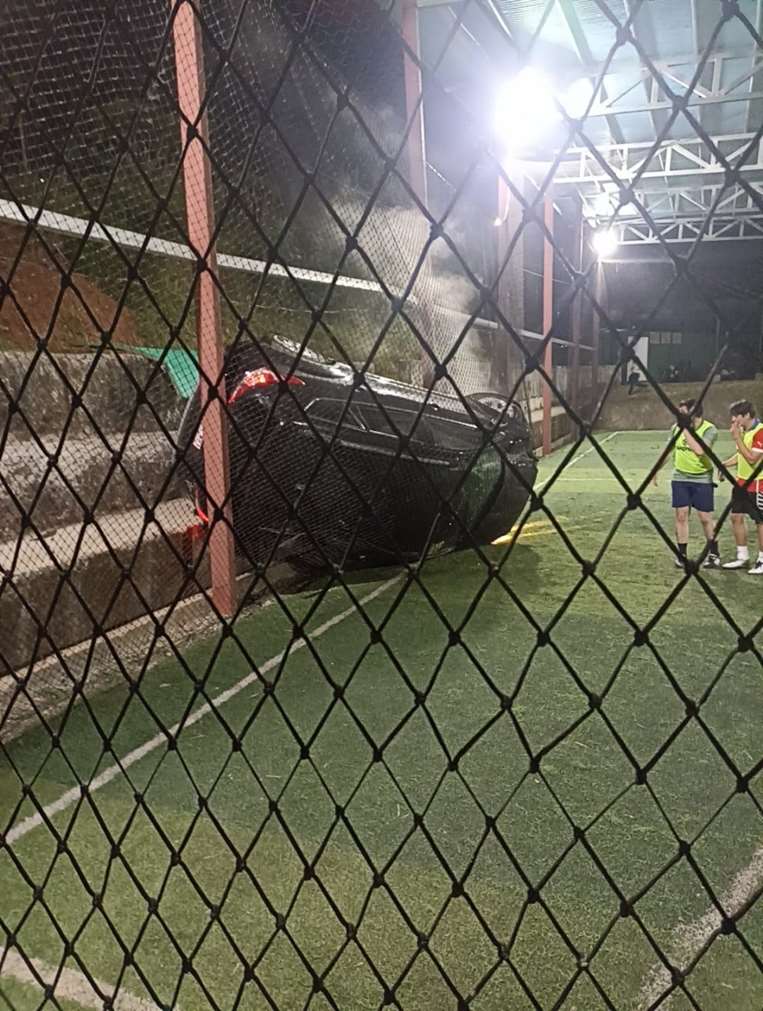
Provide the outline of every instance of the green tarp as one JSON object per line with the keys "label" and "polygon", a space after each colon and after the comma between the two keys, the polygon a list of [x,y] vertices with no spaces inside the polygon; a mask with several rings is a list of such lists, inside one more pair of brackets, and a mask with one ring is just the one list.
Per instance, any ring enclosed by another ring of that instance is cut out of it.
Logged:
{"label": "green tarp", "polygon": [[130,349],[153,360],[161,360],[161,365],[167,373],[174,388],[183,399],[189,399],[195,390],[198,380],[198,366],[196,353],[180,349],[173,349],[167,350],[155,347],[138,347]]}
{"label": "green tarp", "polygon": [[122,344],[111,344],[112,348],[117,351],[138,354],[155,361],[161,360],[161,366],[166,372],[174,388],[180,397],[187,400],[194,393],[198,380],[199,371],[196,352],[190,352],[183,349],[172,349],[168,350],[157,347],[139,347]]}

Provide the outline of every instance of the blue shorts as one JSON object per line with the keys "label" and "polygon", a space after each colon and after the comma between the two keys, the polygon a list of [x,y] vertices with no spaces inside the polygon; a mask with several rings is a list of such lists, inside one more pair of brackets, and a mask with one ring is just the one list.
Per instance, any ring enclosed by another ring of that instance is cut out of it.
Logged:
{"label": "blue shorts", "polygon": [[672,508],[690,507],[698,511],[710,513],[714,508],[714,485],[708,482],[678,481],[674,480],[672,484]]}

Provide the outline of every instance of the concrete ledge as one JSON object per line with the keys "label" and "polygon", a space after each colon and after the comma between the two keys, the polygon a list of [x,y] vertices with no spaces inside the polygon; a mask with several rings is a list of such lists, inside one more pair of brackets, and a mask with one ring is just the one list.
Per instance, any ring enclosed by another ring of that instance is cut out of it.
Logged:
{"label": "concrete ledge", "polygon": [[[625,386],[617,384],[605,403],[597,428],[603,431],[667,430],[675,420],[663,404],[651,387],[639,390],[629,397]],[[728,406],[736,400],[750,399],[759,411],[763,411],[763,377],[750,380],[712,383],[704,399],[705,416],[722,427],[729,427]],[[696,398],[701,392],[702,384],[696,383],[662,384],[662,390],[674,405],[687,398]]]}
{"label": "concrete ledge", "polygon": [[106,350],[94,365],[94,355],[86,354],[35,355],[24,352],[0,352],[0,433],[9,424],[10,433],[20,438],[28,438],[30,433],[26,423],[15,408],[21,409],[39,435],[67,433],[78,437],[95,435],[84,409],[72,403],[72,397],[58,370],[65,375],[103,432],[152,431],[160,428],[152,407],[170,432],[179,426],[183,404],[166,376],[156,365],[139,355]]}
{"label": "concrete ledge", "polygon": [[[182,556],[184,533],[193,517],[189,500],[178,499],[160,504],[155,511],[156,521],[147,522],[142,508],[98,518],[102,534],[94,524],[63,527],[41,540],[34,535],[0,544],[0,675],[36,659],[124,624],[145,613],[146,609],[156,610],[199,589],[176,554]],[[202,584],[207,575],[200,569]]]}
{"label": "concrete ledge", "polygon": [[[6,742],[40,723],[42,717],[51,721],[76,699],[77,686],[86,684],[89,698],[126,680],[139,678],[151,667],[174,654],[169,642],[179,651],[212,635],[219,626],[219,620],[205,595],[197,593],[149,615],[145,615],[105,633],[62,650],[59,656],[49,656],[33,662],[0,679],[0,736]],[[237,586],[240,599],[260,597],[259,606],[266,606],[273,601],[262,578],[246,573],[238,577]],[[279,593],[296,589],[299,581],[293,569],[287,565],[274,565],[268,571],[268,584]],[[166,636],[156,640],[155,631],[157,622],[162,624]]]}
{"label": "concrete ledge", "polygon": [[[22,510],[30,514],[36,528],[44,534],[59,527],[85,521],[82,509],[97,510],[99,517],[115,512],[156,506],[159,494],[173,467],[175,455],[174,445],[161,433],[132,432],[123,444],[123,436],[66,439],[59,449],[59,439],[49,436],[42,439],[44,449],[35,442],[11,438],[0,452],[0,468],[3,478],[0,490],[0,542],[17,538],[22,530]],[[182,496],[184,490],[178,477],[174,475],[163,497],[169,499]],[[8,493],[8,487],[20,504],[20,509]],[[52,467],[50,458],[57,453],[57,463]]]}

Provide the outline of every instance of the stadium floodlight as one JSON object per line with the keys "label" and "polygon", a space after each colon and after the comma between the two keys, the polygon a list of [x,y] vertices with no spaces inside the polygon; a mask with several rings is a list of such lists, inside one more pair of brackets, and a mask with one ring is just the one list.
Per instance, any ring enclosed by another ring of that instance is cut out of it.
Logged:
{"label": "stadium floodlight", "polygon": [[532,148],[560,119],[560,113],[554,97],[554,90],[548,77],[541,70],[527,65],[505,84],[499,93],[495,114],[495,129],[498,137],[507,150],[517,152]]}
{"label": "stadium floodlight", "polygon": [[617,236],[614,230],[610,228],[603,228],[595,232],[593,236],[592,243],[594,249],[599,259],[604,259],[612,255],[617,249],[619,244]]}
{"label": "stadium floodlight", "polygon": [[505,84],[499,93],[495,114],[495,131],[506,151],[517,154],[538,148],[551,131],[563,121],[562,107],[569,118],[581,119],[594,104],[595,88],[588,78],[575,79],[565,90],[556,88],[549,77],[537,67],[527,65]]}

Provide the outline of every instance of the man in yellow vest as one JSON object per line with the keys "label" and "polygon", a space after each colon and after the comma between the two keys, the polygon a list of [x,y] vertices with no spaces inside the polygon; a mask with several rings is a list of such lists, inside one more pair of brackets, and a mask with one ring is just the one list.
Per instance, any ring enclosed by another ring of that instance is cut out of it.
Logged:
{"label": "man in yellow vest", "polygon": [[724,462],[725,467],[736,466],[737,477],[732,492],[731,513],[732,527],[736,544],[736,559],[724,564],[723,569],[745,569],[750,562],[745,517],[749,517],[757,527],[758,558],[747,571],[754,575],[763,575],[763,423],[758,418],[754,407],[750,401],[744,400],[731,405],[731,433],[736,445],[736,454]]}
{"label": "man in yellow vest", "polygon": [[[717,428],[709,421],[704,419],[702,406],[693,399],[686,399],[679,404],[679,412],[689,419],[686,427],[676,425],[672,427],[668,444],[663,454],[660,467],[665,463],[673,444],[672,505],[674,509],[677,552],[675,563],[681,569],[686,564],[689,532],[689,515],[692,508],[696,511],[706,537],[707,544],[703,568],[720,568],[720,557],[715,531],[713,465],[704,447],[711,448],[718,436]],[[652,481],[657,484],[658,469]],[[699,436],[703,440],[701,445],[695,436]]]}

